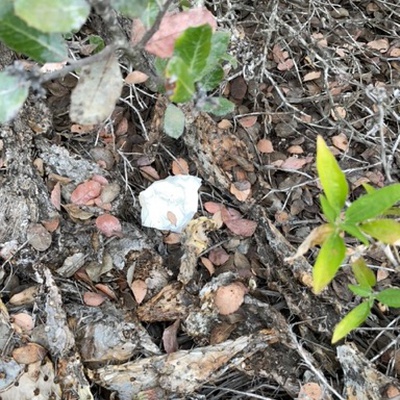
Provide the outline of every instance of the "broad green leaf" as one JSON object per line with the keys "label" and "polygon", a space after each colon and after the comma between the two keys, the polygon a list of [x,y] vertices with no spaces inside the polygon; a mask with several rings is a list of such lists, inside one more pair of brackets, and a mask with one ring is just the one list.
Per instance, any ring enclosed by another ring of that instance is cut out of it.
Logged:
{"label": "broad green leaf", "polygon": [[10,120],[16,115],[28,96],[29,88],[29,82],[18,77],[10,75],[7,71],[2,71],[0,74],[0,124],[5,123]]}
{"label": "broad green leaf", "polygon": [[218,65],[224,58],[227,54],[227,52],[230,40],[230,33],[226,32],[216,32],[212,34],[211,43],[211,48],[209,56],[208,55],[207,65],[213,68]]}
{"label": "broad green leaf", "polygon": [[373,293],[370,287],[361,287],[363,286],[349,284],[348,287],[354,294],[359,296],[362,297],[371,297],[372,293]]}
{"label": "broad green leaf", "polygon": [[346,250],[343,238],[341,238],[337,232],[333,232],[322,245],[313,269],[313,289],[316,294],[320,293],[332,280],[340,267],[345,257]]}
{"label": "broad green leaf", "polygon": [[[148,0],[111,0],[112,7],[120,13],[128,17],[133,18],[141,17],[146,11],[149,6],[148,4]],[[158,6],[157,9],[158,12]]]}
{"label": "broad green leaf", "polygon": [[381,215],[386,216],[390,216],[399,217],[400,215],[400,208],[396,207],[392,207],[390,208]]}
{"label": "broad green leaf", "polygon": [[322,193],[320,196],[320,201],[322,210],[324,215],[328,221],[332,224],[334,224],[339,215],[339,213],[333,208],[332,207],[326,198]]}
{"label": "broad green leaf", "polygon": [[390,307],[399,308],[400,308],[400,289],[398,288],[390,288],[382,291],[375,296],[376,299],[380,302]]}
{"label": "broad green leaf", "polygon": [[115,107],[117,101],[120,96],[123,84],[123,80],[118,61],[113,52],[105,58],[82,69],[78,83],[72,93],[71,98],[70,117],[72,121],[85,125],[97,124],[103,122],[111,114]]}
{"label": "broad green leaf", "polygon": [[201,76],[207,64],[207,60],[210,53],[211,47],[212,27],[208,24],[195,27],[188,28],[175,40],[174,55],[182,59],[186,65],[189,73],[192,75],[194,80],[197,81]]}
{"label": "broad green leaf", "polygon": [[183,103],[191,100],[195,92],[194,80],[193,76],[189,73],[186,65],[182,59],[178,57],[172,57],[167,65],[165,74],[169,81],[173,83],[174,87],[172,95],[170,95],[170,100],[177,103]]}
{"label": "broad green leaf", "polygon": [[[154,23],[160,10],[160,8],[158,4],[158,1],[154,0],[147,0],[146,8],[145,9],[139,16],[140,19],[146,28],[150,28]],[[126,0],[124,1],[128,1],[130,0]]]}
{"label": "broad green leaf", "polygon": [[30,27],[22,20],[14,14],[12,1],[7,0],[0,0],[0,40],[6,44],[10,48],[15,51],[26,55],[38,62],[57,62],[67,59],[67,48],[64,40],[61,35],[57,33],[47,34]]}
{"label": "broad green leaf", "polygon": [[400,201],[400,184],[394,184],[374,191],[359,198],[351,204],[345,213],[345,222],[358,223],[381,215],[399,201]]}
{"label": "broad green leaf", "polygon": [[216,88],[221,82],[224,77],[224,71],[222,67],[218,66],[217,66],[212,69],[208,70],[208,66],[203,74],[203,76],[199,82],[201,88],[208,92]]}
{"label": "broad green leaf", "polygon": [[154,64],[154,66],[158,75],[162,77],[163,75],[164,77],[164,73],[169,60],[168,59],[164,59],[159,57],[155,57]]}
{"label": "broad green leaf", "polygon": [[338,341],[343,338],[349,333],[353,330],[361,325],[368,317],[373,304],[373,300],[363,302],[356,307],[352,310],[336,325],[332,338],[332,345]]}
{"label": "broad green leaf", "polygon": [[96,35],[90,35],[89,37],[89,41],[90,45],[94,46],[93,53],[98,53],[104,49],[105,47],[105,43],[103,39],[100,36]]}
{"label": "broad green leaf", "polygon": [[230,113],[234,111],[235,106],[234,103],[233,103],[226,99],[221,97],[212,97],[207,99],[205,103],[202,105],[201,110],[205,112],[211,113],[217,116],[223,116]]}
{"label": "broad green leaf", "polygon": [[179,108],[172,104],[169,104],[165,111],[164,120],[164,126],[163,124],[164,131],[167,135],[175,139],[179,138],[183,134],[184,130],[185,122],[185,117],[183,112]]}
{"label": "broad green leaf", "polygon": [[400,244],[400,224],[394,220],[390,219],[377,219],[360,224],[360,229],[375,239],[383,243],[388,244],[396,245]]}
{"label": "broad green leaf", "polygon": [[90,4],[85,0],[14,0],[15,14],[23,20],[30,26],[43,32],[50,33],[54,32],[65,33],[74,30],[79,30],[86,21],[90,12]]}
{"label": "broad green leaf", "polygon": [[357,225],[349,223],[342,223],[338,226],[342,229],[347,233],[356,238],[361,242],[366,245],[370,244],[368,239],[362,232],[358,227]]}
{"label": "broad green leaf", "polygon": [[358,258],[351,264],[352,270],[358,284],[363,287],[367,287],[371,288],[375,286],[376,282],[376,278],[374,273],[366,264],[364,259],[360,257],[361,258]]}
{"label": "broad green leaf", "polygon": [[340,168],[338,163],[321,136],[317,136],[317,169],[319,178],[327,199],[332,208],[338,213],[340,212],[344,205],[348,195],[348,185],[344,174]]}
{"label": "broad green leaf", "polygon": [[364,189],[365,189],[367,193],[371,193],[375,191],[376,189],[374,187],[367,183],[363,183],[362,185]]}

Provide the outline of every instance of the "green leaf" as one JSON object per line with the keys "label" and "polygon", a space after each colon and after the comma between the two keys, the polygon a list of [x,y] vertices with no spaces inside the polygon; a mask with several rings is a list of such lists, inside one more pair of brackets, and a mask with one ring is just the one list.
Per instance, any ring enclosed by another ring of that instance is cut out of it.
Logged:
{"label": "green leaf", "polygon": [[374,191],[359,198],[351,204],[345,213],[345,222],[358,223],[381,215],[399,201],[400,201],[400,184],[394,184]]}
{"label": "green leaf", "polygon": [[367,183],[363,183],[362,185],[364,189],[365,189],[367,193],[371,193],[375,191],[376,189],[371,185]]}
{"label": "green leaf", "polygon": [[4,42],[7,46],[18,53],[22,53],[41,63],[61,61],[67,59],[67,48],[64,40],[61,35],[57,33],[47,34],[30,27],[21,19],[14,15],[13,6],[12,2],[8,0],[0,0],[0,40]]}
{"label": "green leaf", "polygon": [[341,238],[337,232],[333,232],[322,245],[313,269],[313,288],[315,293],[319,293],[331,282],[342,263],[345,257],[346,250],[343,238]]}
{"label": "green leaf", "polygon": [[356,307],[347,314],[335,327],[332,339],[332,345],[338,341],[343,338],[349,333],[353,330],[361,325],[368,317],[373,304],[373,300],[363,302]]}
{"label": "green leaf", "polygon": [[348,287],[354,294],[359,296],[362,297],[371,297],[372,293],[371,288],[367,287],[364,287],[359,285],[355,285],[349,284]]}
{"label": "green leaf", "polygon": [[205,112],[211,113],[217,116],[223,116],[230,113],[234,111],[235,105],[235,104],[224,98],[220,97],[212,97],[207,99],[205,103],[201,106],[201,110]]}
{"label": "green leaf", "polygon": [[175,85],[172,95],[170,96],[170,100],[177,103],[183,103],[191,100],[195,92],[194,80],[193,76],[189,73],[186,65],[182,59],[178,57],[172,57],[170,61],[168,62],[165,73],[167,78]]}
{"label": "green leaf", "polygon": [[330,223],[334,224],[339,215],[339,213],[333,208],[332,207],[326,198],[322,193],[320,196],[320,200],[321,206],[323,213],[326,218]]}
{"label": "green leaf", "polygon": [[89,40],[90,45],[94,46],[93,53],[97,53],[101,51],[105,48],[105,43],[103,39],[100,36],[96,35],[90,35]]}
{"label": "green leaf", "polygon": [[90,6],[86,0],[14,0],[15,14],[23,20],[30,26],[43,32],[50,33],[54,32],[65,33],[74,30],[79,30],[86,21],[90,12]]}
{"label": "green leaf", "polygon": [[111,114],[115,107],[116,102],[120,96],[123,84],[122,76],[117,58],[114,53],[111,53],[99,61],[83,68],[80,74],[80,78],[77,85],[74,89],[71,96],[70,117],[72,121],[85,125],[89,125],[101,123]]}
{"label": "green leaf", "polygon": [[227,32],[216,32],[212,34],[211,43],[211,49],[208,57],[207,64],[212,70],[215,66],[219,66],[221,61],[226,56],[230,40],[231,35]]}
{"label": "green leaf", "polygon": [[199,82],[200,83],[200,87],[206,91],[210,91],[216,88],[220,83],[224,77],[224,71],[222,67],[218,66],[217,65],[214,69],[210,69],[209,71],[207,67],[205,73],[203,73],[203,76]]}
{"label": "green leaf", "polygon": [[210,53],[211,48],[212,28],[208,23],[197,27],[188,28],[175,40],[174,55],[182,59],[186,65],[189,73],[192,75],[195,81],[200,78],[207,64],[207,60]]}
{"label": "green leaf", "polygon": [[359,285],[363,287],[367,287],[371,288],[375,286],[376,282],[376,278],[374,273],[366,264],[364,259],[360,257],[355,260],[351,265],[353,273]]}
{"label": "green leaf", "polygon": [[344,205],[348,195],[348,185],[344,174],[341,170],[338,163],[321,136],[317,136],[317,169],[319,178],[327,199],[332,208],[339,214]]}
{"label": "green leaf", "polygon": [[184,130],[185,122],[185,117],[183,112],[179,108],[172,104],[169,104],[165,111],[164,120],[164,132],[169,136],[175,139],[179,138],[183,134]]}
{"label": "green leaf", "polygon": [[368,239],[362,232],[358,227],[359,226],[349,223],[342,223],[338,226],[352,236],[356,238],[361,242],[366,245],[370,244]]}
{"label": "green leaf", "polygon": [[360,229],[375,239],[383,243],[395,245],[400,244],[400,224],[394,220],[390,219],[377,219],[360,224]]}
{"label": "green leaf", "polygon": [[16,115],[28,96],[29,88],[29,82],[18,77],[10,75],[7,71],[2,71],[0,74],[0,123],[5,123],[10,120]]}
{"label": "green leaf", "polygon": [[400,289],[396,288],[390,288],[382,291],[375,296],[376,299],[380,302],[390,307],[399,308],[400,308]]}
{"label": "green leaf", "polygon": [[[136,18],[141,17],[147,10],[148,6],[148,0],[111,0],[112,7],[120,13],[128,17],[132,18]],[[158,12],[158,6],[157,9]]]}
{"label": "green leaf", "polygon": [[[141,13],[140,12],[139,18],[146,28],[150,28],[154,23],[160,10],[160,8],[158,4],[158,1],[154,0],[147,0],[147,2],[145,10]],[[128,1],[130,0],[125,0]]]}

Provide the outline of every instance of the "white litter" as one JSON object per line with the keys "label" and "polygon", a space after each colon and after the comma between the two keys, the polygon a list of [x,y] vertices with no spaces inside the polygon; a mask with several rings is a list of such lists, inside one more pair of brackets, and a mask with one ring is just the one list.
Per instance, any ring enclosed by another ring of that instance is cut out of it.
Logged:
{"label": "white litter", "polygon": [[141,214],[141,221],[143,226],[149,227],[161,230],[169,230],[173,232],[180,233],[192,218],[197,211],[198,205],[198,190],[201,185],[201,179],[190,175],[176,175],[155,182],[139,194],[139,201],[142,207]]}

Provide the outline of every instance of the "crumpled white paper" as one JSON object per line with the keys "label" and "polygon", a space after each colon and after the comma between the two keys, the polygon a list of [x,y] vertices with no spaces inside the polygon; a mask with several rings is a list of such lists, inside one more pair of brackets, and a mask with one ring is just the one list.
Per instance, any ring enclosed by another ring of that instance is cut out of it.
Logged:
{"label": "crumpled white paper", "polygon": [[183,229],[193,217],[197,210],[198,206],[198,190],[201,185],[201,179],[190,175],[176,175],[155,182],[139,194],[139,201],[142,207],[141,214],[142,225],[148,227],[180,233]]}

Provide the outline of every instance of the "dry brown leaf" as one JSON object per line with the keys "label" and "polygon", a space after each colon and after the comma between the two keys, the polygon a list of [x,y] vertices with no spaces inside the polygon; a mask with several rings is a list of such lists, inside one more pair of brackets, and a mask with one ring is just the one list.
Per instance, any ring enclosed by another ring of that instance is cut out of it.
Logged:
{"label": "dry brown leaf", "polygon": [[224,223],[226,224],[233,221],[237,220],[242,219],[242,216],[240,212],[235,209],[228,207],[223,206],[223,208],[221,208],[221,216]]}
{"label": "dry brown leaf", "polygon": [[60,223],[60,219],[57,217],[54,218],[49,220],[45,220],[41,221],[42,224],[48,232],[52,233],[58,229]]}
{"label": "dry brown leaf", "polygon": [[218,247],[220,248],[212,249],[209,253],[209,259],[214,265],[219,266],[223,265],[224,263],[228,261],[229,257],[229,255],[222,247]]}
{"label": "dry brown leaf", "polygon": [[11,321],[14,328],[20,328],[18,329],[25,333],[29,333],[33,330],[34,326],[34,322],[32,316],[26,313],[22,312],[21,313],[13,314],[10,315],[10,321]]}
{"label": "dry brown leaf", "polygon": [[312,34],[312,37],[317,41],[317,45],[320,47],[327,47],[328,45],[327,39],[326,39],[322,33],[316,32]]}
{"label": "dry brown leaf", "polygon": [[17,348],[13,350],[12,355],[15,361],[21,364],[31,364],[44,359],[47,353],[46,349],[38,344],[34,343],[28,343],[27,345]]}
{"label": "dry brown leaf", "polygon": [[228,315],[233,313],[237,311],[240,307],[244,300],[244,296],[247,292],[246,286],[239,282],[235,282],[226,286],[219,287],[215,293],[214,303],[218,310],[221,315]]}
{"label": "dry brown leaf", "polygon": [[96,226],[102,234],[103,234],[107,237],[117,236],[121,236],[122,232],[122,227],[120,221],[116,217],[109,214],[104,214],[97,217],[96,222]]}
{"label": "dry brown leaf", "polygon": [[163,333],[162,338],[163,345],[166,352],[168,354],[175,352],[178,350],[179,346],[178,347],[177,335],[180,325],[180,320],[176,320],[173,324],[166,328]]}
{"label": "dry brown leaf", "polygon": [[173,232],[170,232],[163,240],[165,244],[179,244],[181,239],[181,235],[177,233]]}
{"label": "dry brown leaf", "polygon": [[211,214],[213,214],[222,209],[223,205],[219,203],[208,201],[210,202],[206,202],[202,205],[204,205],[205,210]]}
{"label": "dry brown leaf", "polygon": [[330,114],[335,121],[337,121],[346,117],[347,113],[345,108],[341,106],[337,106],[332,109]]}
{"label": "dry brown leaf", "polygon": [[171,211],[167,211],[167,218],[172,225],[176,226],[177,224],[177,219],[176,215],[172,212]]}
{"label": "dry brown leaf", "polygon": [[400,48],[394,47],[396,48],[392,48],[389,53],[389,56],[392,57],[396,58],[400,57]]}
{"label": "dry brown leaf", "polygon": [[238,200],[242,202],[246,201],[249,197],[251,193],[251,185],[249,181],[243,181],[239,182],[233,182],[230,187],[230,193],[234,195]]}
{"label": "dry brown leaf", "polygon": [[107,285],[100,283],[99,283],[95,285],[96,289],[97,289],[111,299],[117,301],[118,299],[118,298],[113,290]]}
{"label": "dry brown leaf", "polygon": [[298,400],[322,400],[324,399],[323,392],[319,384],[313,382],[309,382],[301,386],[300,391],[298,395]]}
{"label": "dry brown leaf", "polygon": [[72,124],[70,129],[71,133],[73,133],[84,134],[93,132],[94,126],[96,125],[86,125],[76,124]]}
{"label": "dry brown leaf", "polygon": [[39,224],[29,224],[27,231],[27,241],[34,249],[39,251],[43,251],[47,250],[50,246],[52,242],[52,237],[50,233],[46,229],[43,225],[38,223]]}
{"label": "dry brown leaf", "polygon": [[251,237],[254,233],[257,227],[257,222],[245,219],[238,219],[236,220],[224,221],[229,230],[235,234],[238,235],[246,237]]}
{"label": "dry brown leaf", "polygon": [[130,84],[140,84],[145,82],[148,80],[149,76],[141,71],[135,70],[128,74],[125,79],[125,83]]}
{"label": "dry brown leaf", "polygon": [[251,116],[246,116],[239,119],[239,121],[240,125],[244,128],[249,128],[253,126],[257,121],[257,116],[255,116],[249,115]]}
{"label": "dry brown leaf", "polygon": [[89,219],[93,217],[93,213],[85,211],[81,209],[77,205],[73,204],[69,204],[62,207],[67,211],[69,216],[74,220],[79,220],[84,221]]}
{"label": "dry brown leaf", "polygon": [[218,128],[222,130],[226,130],[232,127],[232,123],[228,120],[227,119],[223,119],[217,124]]}
{"label": "dry brown leaf", "polygon": [[287,60],[283,62],[278,64],[277,69],[280,71],[287,71],[294,67],[294,63],[293,59],[287,59]]}
{"label": "dry brown leaf", "polygon": [[301,168],[305,165],[313,161],[312,157],[301,158],[293,157],[289,157],[279,166],[284,169],[288,169],[297,170]]}
{"label": "dry brown leaf", "polygon": [[98,183],[103,187],[109,184],[108,180],[104,176],[95,174],[97,175],[93,175],[92,179],[91,180]]}
{"label": "dry brown leaf", "polygon": [[129,125],[128,121],[126,117],[123,117],[121,121],[119,122],[115,131],[115,135],[118,136],[122,136],[126,134],[128,130]]}
{"label": "dry brown leaf", "polygon": [[331,138],[333,145],[337,148],[343,151],[347,151],[349,145],[348,140],[345,134],[341,133],[338,135],[336,135]]}
{"label": "dry brown leaf", "polygon": [[304,152],[303,148],[301,146],[297,145],[292,145],[294,146],[290,146],[287,150],[290,154],[303,154]]}
{"label": "dry brown leaf", "polygon": [[106,296],[102,294],[93,292],[85,292],[83,295],[83,300],[84,304],[85,304],[92,307],[97,307],[101,305],[106,299]]}
{"label": "dry brown leaf", "polygon": [[182,158],[178,158],[172,162],[172,171],[173,175],[188,175],[189,173],[189,166],[186,160]]}
{"label": "dry brown leaf", "polygon": [[101,191],[101,184],[93,180],[88,181],[78,185],[71,195],[71,203],[78,205],[85,205],[100,195]]}
{"label": "dry brown leaf", "polygon": [[387,38],[381,38],[367,43],[367,47],[373,50],[376,50],[380,52],[381,53],[385,53],[389,48],[389,42]]}
{"label": "dry brown leaf", "polygon": [[321,71],[313,71],[304,75],[303,80],[303,82],[311,81],[314,80],[319,79],[321,75]]}
{"label": "dry brown leaf", "polygon": [[274,152],[273,146],[271,141],[267,139],[261,139],[257,144],[257,149],[262,153],[268,154]]}
{"label": "dry brown leaf", "polygon": [[19,306],[30,304],[34,303],[39,290],[38,286],[31,286],[15,294],[10,298],[9,303],[10,305]]}
{"label": "dry brown leaf", "polygon": [[156,180],[154,181],[160,180],[160,177],[158,173],[155,169],[155,168],[149,165],[150,166],[146,166],[140,167],[140,170],[143,176],[147,179],[152,180]]}
{"label": "dry brown leaf", "polygon": [[216,229],[218,229],[222,227],[223,225],[222,215],[221,210],[214,213],[212,218],[215,222],[216,226]]}
{"label": "dry brown leaf", "polygon": [[176,13],[167,13],[162,19],[159,28],[146,44],[145,49],[150,53],[162,58],[172,57],[174,48],[175,40],[188,28],[208,24],[215,30],[217,26],[215,18],[212,13],[205,8],[195,8],[187,11]]}
{"label": "dry brown leaf", "polygon": [[59,211],[61,210],[61,187],[60,182],[57,182],[52,190],[50,200],[54,207]]}
{"label": "dry brown leaf", "polygon": [[131,289],[137,303],[140,304],[142,303],[147,293],[148,288],[146,282],[140,279],[135,279],[131,284]]}
{"label": "dry brown leaf", "polygon": [[201,257],[200,259],[205,267],[208,271],[211,277],[215,272],[215,268],[213,264],[209,259],[205,257]]}
{"label": "dry brown leaf", "polygon": [[283,51],[280,45],[279,44],[275,44],[272,50],[272,54],[274,62],[278,64],[285,61],[288,58],[289,54],[287,51]]}

